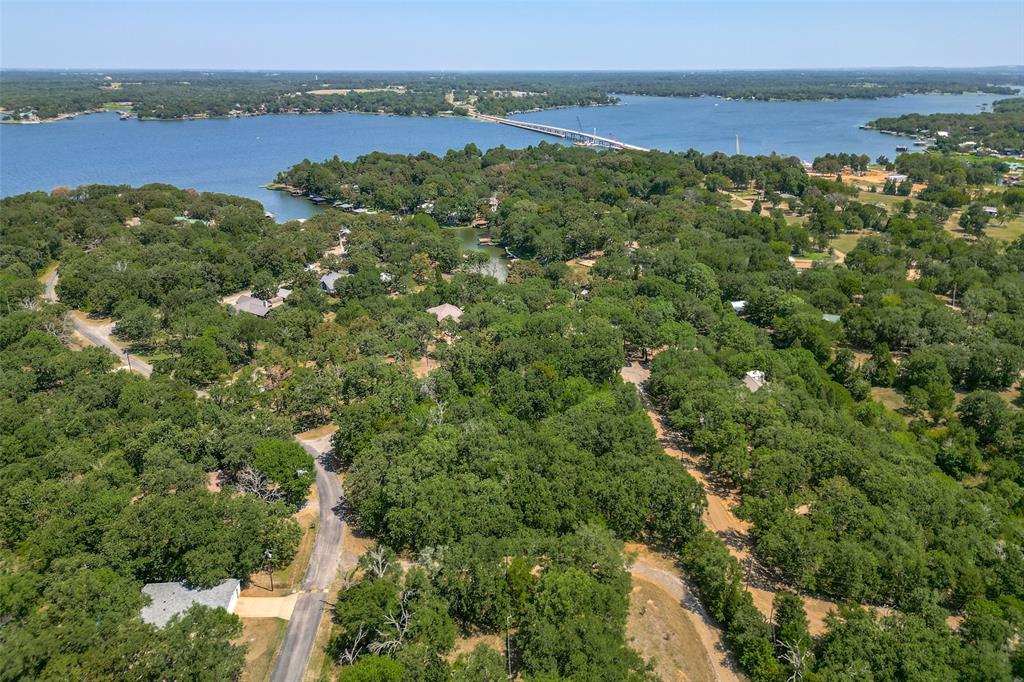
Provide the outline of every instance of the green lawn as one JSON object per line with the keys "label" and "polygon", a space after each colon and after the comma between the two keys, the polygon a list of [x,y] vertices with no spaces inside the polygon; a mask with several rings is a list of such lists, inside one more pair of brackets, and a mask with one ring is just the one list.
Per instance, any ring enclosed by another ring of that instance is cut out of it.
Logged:
{"label": "green lawn", "polygon": [[831,246],[835,249],[844,253],[848,253],[853,250],[861,239],[869,235],[858,233],[853,234],[843,234],[831,240]]}
{"label": "green lawn", "polygon": [[1024,216],[1019,216],[1008,221],[1003,225],[998,225],[990,222],[985,232],[987,236],[997,239],[1008,241],[1012,241],[1024,235]]}
{"label": "green lawn", "polygon": [[[857,200],[862,203],[873,205],[883,204],[888,211],[898,210],[899,206],[909,197],[888,195],[880,192],[875,193],[862,191],[858,195]],[[915,199],[910,200],[916,203]]]}

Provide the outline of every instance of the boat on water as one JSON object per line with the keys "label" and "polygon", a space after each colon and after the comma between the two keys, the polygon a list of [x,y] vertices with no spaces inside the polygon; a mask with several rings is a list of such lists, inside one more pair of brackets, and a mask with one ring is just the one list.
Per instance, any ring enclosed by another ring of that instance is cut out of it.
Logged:
{"label": "boat on water", "polygon": [[131,119],[132,116],[130,112],[121,111],[117,113],[119,114],[119,120],[124,121]]}
{"label": "boat on water", "polygon": [[905,145],[897,145],[895,149],[898,152],[907,152],[909,148]]}

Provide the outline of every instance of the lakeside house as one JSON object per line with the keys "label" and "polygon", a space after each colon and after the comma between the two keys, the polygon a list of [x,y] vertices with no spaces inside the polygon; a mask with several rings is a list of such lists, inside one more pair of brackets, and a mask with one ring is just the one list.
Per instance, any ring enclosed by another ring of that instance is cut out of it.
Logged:
{"label": "lakeside house", "polygon": [[427,308],[426,312],[433,314],[437,319],[439,323],[447,319],[451,319],[458,322],[463,314],[463,310],[453,305],[445,303],[431,308]]}
{"label": "lakeside house", "polygon": [[841,316],[837,314],[823,313],[821,317],[822,320],[831,323],[836,323],[840,322]]}
{"label": "lakeside house", "polygon": [[892,173],[887,176],[887,181],[898,183],[905,182],[908,178],[907,174]]}
{"label": "lakeside house", "polygon": [[148,583],[142,588],[142,592],[151,598],[151,603],[141,609],[140,616],[143,622],[163,627],[175,616],[181,614],[196,604],[216,608],[223,608],[229,613],[233,613],[240,593],[240,581],[236,579],[228,579],[213,587],[205,589],[190,587],[182,582]]}
{"label": "lakeside house", "polygon": [[738,315],[744,312],[747,301],[745,300],[737,300],[735,301],[731,301],[730,305],[734,311]]}
{"label": "lakeside house", "polygon": [[990,216],[998,216],[998,208],[994,206],[983,206],[982,210],[986,214]]}

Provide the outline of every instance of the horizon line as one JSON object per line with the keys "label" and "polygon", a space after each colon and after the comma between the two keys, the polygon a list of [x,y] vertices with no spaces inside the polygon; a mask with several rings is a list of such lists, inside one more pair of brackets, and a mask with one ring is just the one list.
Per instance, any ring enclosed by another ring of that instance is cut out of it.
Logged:
{"label": "horizon line", "polygon": [[980,71],[998,69],[1024,69],[1024,64],[991,64],[974,66],[937,66],[915,65],[818,67],[748,67],[714,68],[656,67],[584,69],[566,68],[535,69],[531,68],[504,68],[484,69],[462,68],[423,68],[351,69],[332,67],[275,68],[271,67],[129,67],[107,66],[67,67],[34,67],[28,66],[0,67],[0,73],[10,71],[62,72],[82,73],[111,71],[134,72],[215,72],[258,73],[262,72],[285,73],[419,73],[423,74],[446,73],[592,73],[695,73],[778,72],[831,72],[856,71],[919,70]]}

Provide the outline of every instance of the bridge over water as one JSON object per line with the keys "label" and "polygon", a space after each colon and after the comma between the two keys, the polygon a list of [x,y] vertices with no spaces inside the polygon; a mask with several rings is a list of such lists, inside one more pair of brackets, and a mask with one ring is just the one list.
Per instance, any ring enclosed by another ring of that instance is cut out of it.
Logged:
{"label": "bridge over water", "polygon": [[480,120],[492,122],[532,131],[557,137],[573,142],[577,142],[585,145],[616,149],[640,151],[651,151],[647,148],[626,143],[622,141],[574,130],[553,126],[511,119],[476,113],[474,117]]}

